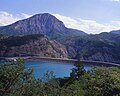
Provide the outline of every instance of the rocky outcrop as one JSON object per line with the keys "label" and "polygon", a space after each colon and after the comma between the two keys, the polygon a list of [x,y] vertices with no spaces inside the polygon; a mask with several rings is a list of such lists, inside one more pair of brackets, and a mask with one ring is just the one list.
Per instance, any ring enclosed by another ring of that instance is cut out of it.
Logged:
{"label": "rocky outcrop", "polygon": [[54,40],[49,40],[48,38],[42,37],[36,40],[31,40],[27,43],[19,46],[14,46],[8,47],[5,45],[3,46],[1,51],[0,52],[0,56],[4,56],[2,57],[7,56],[28,56],[33,55],[37,56],[35,55],[39,56],[38,55],[42,57],[47,57],[62,58],[67,58],[68,56],[65,46]]}

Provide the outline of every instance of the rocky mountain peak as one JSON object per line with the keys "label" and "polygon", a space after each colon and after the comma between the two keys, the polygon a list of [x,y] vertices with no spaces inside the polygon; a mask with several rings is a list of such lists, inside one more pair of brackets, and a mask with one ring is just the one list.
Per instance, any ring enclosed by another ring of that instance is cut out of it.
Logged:
{"label": "rocky mountain peak", "polygon": [[54,29],[60,31],[64,31],[65,30],[65,26],[62,21],[59,20],[54,16],[48,13],[42,13],[44,14],[39,14],[35,15],[28,19],[27,19],[32,27],[34,25],[40,28],[41,30],[41,31],[45,32],[46,31],[52,31]]}
{"label": "rocky mountain peak", "polygon": [[78,30],[79,31],[77,31],[73,29],[66,28],[63,22],[59,20],[54,16],[48,13],[44,13],[42,14],[37,14],[29,18],[22,20],[16,22],[10,25],[2,27],[0,27],[0,34],[11,35],[16,35],[14,36],[23,35],[39,34],[47,35],[45,36],[51,37],[55,37],[64,36],[66,34],[73,34],[71,33],[78,34],[87,34],[83,32]]}
{"label": "rocky mountain peak", "polygon": [[[54,16],[48,13],[43,13],[45,14],[38,14],[26,19],[18,21],[10,25],[3,27],[0,28],[0,32],[4,34],[11,35],[25,35],[34,34],[38,34],[40,33],[45,35],[49,35],[51,31],[52,32],[54,30],[61,32],[61,31],[64,32],[65,32],[66,27],[64,26],[63,22],[59,20]],[[9,32],[10,31],[12,32]]]}

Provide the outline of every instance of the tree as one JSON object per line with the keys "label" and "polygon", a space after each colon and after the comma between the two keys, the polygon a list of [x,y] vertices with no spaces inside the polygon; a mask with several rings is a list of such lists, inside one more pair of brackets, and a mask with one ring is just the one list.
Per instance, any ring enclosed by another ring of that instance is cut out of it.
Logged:
{"label": "tree", "polygon": [[77,61],[76,61],[75,65],[74,63],[75,68],[73,68],[71,74],[70,72],[70,77],[75,79],[79,79],[80,78],[85,74],[85,70],[83,65],[82,65],[80,60],[79,60]]}
{"label": "tree", "polygon": [[12,62],[8,64],[6,64],[0,65],[0,96],[8,95],[9,93],[9,95],[12,94],[17,94],[15,93],[19,91],[18,90],[22,92],[21,88],[22,89],[24,87],[25,83],[30,82],[31,82],[32,78],[33,78],[32,75],[33,70],[31,69],[25,70],[25,68],[23,64],[23,60],[21,59],[17,59],[17,60],[16,62]]}
{"label": "tree", "polygon": [[[80,61],[77,61],[75,64],[75,69],[74,67],[70,78],[51,78],[54,77],[53,72],[48,72],[45,74],[43,79],[36,79],[32,74],[33,70],[31,69],[25,69],[23,62],[23,60],[19,59],[15,62],[13,62],[9,64],[6,64],[0,65],[0,96],[120,96],[120,69],[115,67],[96,67],[89,71],[90,72],[85,72],[84,68]],[[68,83],[65,85],[66,81]],[[41,80],[45,80],[44,82]]]}
{"label": "tree", "polygon": [[[25,69],[24,62],[22,59],[17,59],[17,61],[16,62],[12,62],[7,64],[1,64],[0,67],[0,96],[56,96],[56,94],[59,94],[59,90],[60,90],[59,86],[59,82],[51,78],[55,78],[53,76],[53,72],[47,72],[44,77],[44,78],[40,79],[42,78],[37,79],[34,77],[32,73],[33,73],[33,69]],[[47,81],[45,81],[43,82],[42,79]]]}
{"label": "tree", "polygon": [[110,67],[112,68],[106,67],[98,67],[91,70],[91,71],[83,76],[84,83],[84,87],[86,95],[84,96],[120,96],[120,69],[115,67]]}
{"label": "tree", "polygon": [[84,90],[82,88],[82,84],[81,86],[82,82],[81,84],[80,80],[75,80],[77,81],[73,81],[73,83],[68,85],[69,86],[62,87],[61,93],[60,96],[84,96]]}

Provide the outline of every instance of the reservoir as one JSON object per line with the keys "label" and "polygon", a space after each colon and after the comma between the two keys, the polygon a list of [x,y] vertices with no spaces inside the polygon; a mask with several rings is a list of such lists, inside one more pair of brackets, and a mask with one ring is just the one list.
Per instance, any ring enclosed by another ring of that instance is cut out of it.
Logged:
{"label": "reservoir", "polygon": [[[31,68],[35,69],[34,70],[34,72],[33,73],[36,78],[43,77],[43,76],[48,70],[49,72],[52,71],[57,79],[58,76],[59,77],[66,77],[70,76],[70,72],[72,71],[72,68],[74,68],[74,64],[68,63],[63,63],[59,62],[61,63],[55,62],[44,61],[36,60],[27,60],[26,62],[25,60],[25,65],[26,69]],[[84,65],[85,70],[89,70],[93,67],[92,66],[85,64]]]}
{"label": "reservoir", "polygon": [[[27,60],[23,63],[25,64],[25,68],[27,69],[32,68],[34,70],[33,75],[37,78],[42,78],[47,71],[51,72],[52,71],[54,76],[57,78],[60,77],[66,77],[70,76],[70,74],[72,70],[72,68],[74,68],[75,67],[73,63],[68,63],[58,62],[43,60]],[[83,64],[85,70],[87,71],[93,69],[91,68],[99,65],[86,64]],[[4,64],[2,63],[4,62],[0,63],[0,64]]]}
{"label": "reservoir", "polygon": [[[55,60],[51,61],[47,60],[41,60],[27,59],[29,60],[25,60],[24,64],[26,69],[32,68],[34,70],[33,75],[37,78],[42,78],[47,71],[49,72],[53,72],[53,74],[56,78],[61,77],[61,78],[64,77],[69,77],[72,70],[72,68],[76,67],[74,65],[74,63],[68,62],[62,62]],[[116,66],[120,67],[118,65],[112,64],[108,64],[107,66],[107,63],[103,63],[103,65],[102,63],[98,64],[95,63],[97,62],[92,62],[92,64],[86,62],[86,64],[84,61],[83,65],[85,70],[87,71],[92,69],[93,67],[98,66],[104,66],[102,65],[106,66],[110,67],[111,66]],[[0,64],[2,64],[5,62],[0,62]]]}

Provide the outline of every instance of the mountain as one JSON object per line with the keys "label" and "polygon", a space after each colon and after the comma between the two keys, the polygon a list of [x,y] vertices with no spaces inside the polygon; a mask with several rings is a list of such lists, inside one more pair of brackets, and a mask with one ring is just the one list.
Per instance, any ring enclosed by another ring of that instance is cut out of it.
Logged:
{"label": "mountain", "polygon": [[110,33],[105,32],[98,34],[94,35],[90,34],[86,34],[85,32],[74,29],[68,28],[66,28],[62,21],[60,21],[55,17],[50,14],[47,13],[43,14],[38,14],[31,17],[27,19],[21,20],[10,25],[6,26],[0,27],[0,56],[9,56],[36,55],[48,57],[63,58],[71,58],[88,60],[101,61],[120,63],[120,30],[114,31],[108,32]]}
{"label": "mountain", "polygon": [[63,58],[67,58],[68,56],[65,46],[54,40],[51,40],[44,36],[44,35],[37,34],[35,35],[19,36],[15,36],[3,37],[3,39],[1,35],[0,44],[0,57],[5,57],[20,56],[32,56],[30,55],[34,56],[34,55],[45,57]]}
{"label": "mountain", "polygon": [[47,36],[51,38],[58,38],[69,34],[70,35],[88,35],[85,32],[73,29],[67,28],[65,26],[62,21],[59,20],[54,16],[48,13],[43,13],[45,14],[38,14],[31,17],[27,19],[21,20],[10,25],[6,26],[0,27],[0,34],[11,35],[17,36],[24,35],[38,34],[42,34]]}
{"label": "mountain", "polygon": [[120,35],[111,33],[100,33],[102,34],[91,35],[81,36],[69,38],[63,39],[65,40],[60,41],[62,44],[66,46],[67,51],[69,55],[69,58],[82,59],[87,60],[102,61],[109,62],[120,63]]}
{"label": "mountain", "polygon": [[120,34],[120,30],[115,30],[113,31],[112,31],[109,33]]}
{"label": "mountain", "polygon": [[62,39],[55,41],[57,40],[52,40],[45,36],[40,34],[29,35],[21,36],[10,36],[0,35],[0,55],[1,57],[8,56],[25,56],[36,55],[44,57],[64,58],[71,58],[88,60],[101,61],[109,62],[120,63],[120,42],[120,35],[111,33],[105,33],[104,31],[104,33],[93,35],[87,35],[68,37],[66,39],[66,37],[61,40]]}
{"label": "mountain", "polygon": [[[42,14],[38,14],[31,17],[30,18],[18,21],[10,25],[6,26],[0,27],[0,34],[4,35],[0,37],[1,38],[0,43],[0,56],[18,56],[21,54],[35,55],[36,54],[42,56],[47,56],[49,53],[49,57],[55,57],[64,58],[68,57],[68,54],[66,50],[67,50],[65,46],[59,42],[57,41],[60,40],[64,40],[65,38],[69,38],[75,36],[73,37],[78,36],[87,35],[85,32],[74,29],[68,28],[66,28],[62,21],[59,20],[54,16],[50,14],[46,13]],[[34,34],[36,34],[39,36],[38,34],[43,35],[45,39],[43,41],[42,37],[39,37],[39,41],[38,39],[34,41],[33,37],[34,38],[35,37]],[[46,46],[47,46],[51,47],[47,49]],[[42,49],[45,48],[44,50]],[[51,39],[53,40],[50,40]],[[51,43],[48,43],[49,42]],[[51,45],[48,45],[49,44]],[[51,52],[48,52],[49,51]]]}

